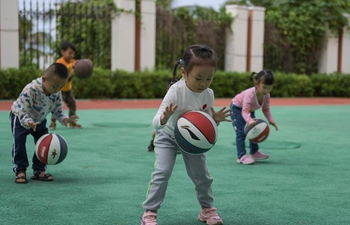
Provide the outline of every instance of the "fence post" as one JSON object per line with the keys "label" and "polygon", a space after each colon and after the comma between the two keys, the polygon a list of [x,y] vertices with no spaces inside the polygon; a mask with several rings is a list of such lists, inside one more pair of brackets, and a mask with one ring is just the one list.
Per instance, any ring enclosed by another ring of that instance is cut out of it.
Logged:
{"label": "fence post", "polygon": [[17,0],[0,0],[0,68],[19,68],[19,31],[18,10],[18,5]]}
{"label": "fence post", "polygon": [[250,41],[251,39],[250,63],[250,70],[247,70],[247,72],[254,72],[252,71],[258,72],[262,70],[263,69],[264,51],[264,31],[265,21],[264,23],[265,17],[265,8],[261,7],[251,6],[253,7],[249,7],[249,12],[250,10],[252,14],[251,29],[251,36]]}
{"label": "fence post", "polygon": [[111,70],[122,69],[130,72],[134,72],[135,62],[135,12],[136,4],[135,0],[114,0],[117,7],[122,9],[125,11],[119,13],[112,21],[112,35],[111,64]]}
{"label": "fence post", "polygon": [[155,65],[156,51],[156,45],[155,47],[156,41],[156,0],[142,0],[141,3],[141,52],[140,50],[141,58],[141,70],[149,69],[153,69]]}
{"label": "fence post", "polygon": [[226,36],[225,63],[225,71],[229,71],[246,72],[247,55],[247,37],[248,31],[247,27],[248,21],[248,9],[246,6],[234,5],[227,5],[226,8],[227,13],[229,13],[235,18],[231,25],[231,31],[227,27]]}

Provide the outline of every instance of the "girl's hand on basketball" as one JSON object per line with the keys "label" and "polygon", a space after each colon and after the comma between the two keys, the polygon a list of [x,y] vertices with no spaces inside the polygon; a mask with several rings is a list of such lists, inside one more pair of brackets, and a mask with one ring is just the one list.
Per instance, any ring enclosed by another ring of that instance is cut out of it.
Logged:
{"label": "girl's hand on basketball", "polygon": [[269,121],[270,125],[274,126],[277,131],[278,129],[278,127],[275,122],[270,122]]}
{"label": "girl's hand on basketball", "polygon": [[252,118],[254,121],[248,124],[247,127],[252,126],[255,124],[256,124],[257,120],[254,118]]}
{"label": "girl's hand on basketball", "polygon": [[212,107],[211,106],[211,111],[213,119],[218,123],[224,121],[231,122],[231,120],[229,119],[225,119],[228,117],[232,115],[231,109],[226,109],[226,107],[221,108],[219,111],[215,112],[214,108]]}
{"label": "girl's hand on basketball", "polygon": [[41,123],[37,122],[30,121],[25,125],[31,127],[35,133],[36,130],[36,126]]}
{"label": "girl's hand on basketball", "polygon": [[68,118],[65,118],[63,121],[65,126],[66,126],[69,124],[67,123],[76,122],[79,117],[75,115]]}
{"label": "girl's hand on basketball", "polygon": [[171,105],[167,106],[160,119],[161,125],[162,125],[166,124],[168,120],[175,111],[177,109],[178,105],[176,103],[173,107],[173,104],[169,104]]}

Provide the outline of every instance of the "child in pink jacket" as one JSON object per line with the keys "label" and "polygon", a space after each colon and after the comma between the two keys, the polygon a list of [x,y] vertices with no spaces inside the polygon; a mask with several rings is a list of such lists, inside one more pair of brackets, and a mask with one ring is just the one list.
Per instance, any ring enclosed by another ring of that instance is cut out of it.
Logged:
{"label": "child in pink jacket", "polygon": [[230,107],[232,111],[231,119],[233,127],[236,133],[237,159],[237,163],[244,164],[251,164],[255,163],[255,160],[263,160],[269,158],[269,156],[259,151],[259,147],[258,144],[250,143],[250,157],[246,156],[245,143],[246,136],[244,132],[244,128],[247,123],[249,127],[255,123],[255,110],[262,108],[263,113],[268,121],[270,125],[274,126],[278,131],[278,128],[270,111],[270,94],[275,80],[272,71],[268,70],[263,70],[258,73],[253,72],[250,77],[251,81],[254,83],[254,87],[245,90],[235,96],[232,100]]}

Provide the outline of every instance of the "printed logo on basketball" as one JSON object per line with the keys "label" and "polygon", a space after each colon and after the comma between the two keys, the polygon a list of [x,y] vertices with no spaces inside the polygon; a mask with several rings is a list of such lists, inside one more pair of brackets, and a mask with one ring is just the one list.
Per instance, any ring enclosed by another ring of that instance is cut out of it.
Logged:
{"label": "printed logo on basketball", "polygon": [[196,140],[200,140],[190,129],[190,127],[186,125],[182,126],[181,127],[181,128],[187,130],[189,133],[192,139]]}
{"label": "printed logo on basketball", "polygon": [[46,148],[44,145],[41,150],[41,157],[45,157],[45,154]]}
{"label": "printed logo on basketball", "polygon": [[56,150],[55,148],[51,154],[52,158],[54,159],[57,154]]}

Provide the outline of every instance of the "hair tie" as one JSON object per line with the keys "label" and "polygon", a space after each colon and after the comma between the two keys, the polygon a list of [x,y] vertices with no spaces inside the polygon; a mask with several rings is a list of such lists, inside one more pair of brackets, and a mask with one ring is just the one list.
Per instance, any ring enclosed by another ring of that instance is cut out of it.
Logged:
{"label": "hair tie", "polygon": [[182,66],[183,64],[183,60],[181,59],[180,58],[179,62]]}

